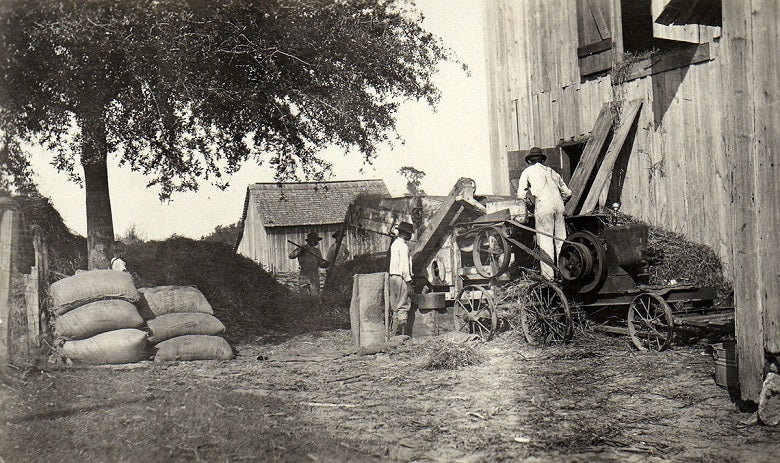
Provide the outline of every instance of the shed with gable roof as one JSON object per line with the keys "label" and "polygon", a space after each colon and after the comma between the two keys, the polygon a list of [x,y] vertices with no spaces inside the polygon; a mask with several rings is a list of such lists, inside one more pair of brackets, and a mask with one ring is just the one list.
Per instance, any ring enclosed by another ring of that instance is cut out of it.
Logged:
{"label": "shed with gable roof", "polygon": [[[287,241],[303,244],[308,233],[315,232],[322,238],[319,246],[323,256],[327,258],[328,251],[335,242],[332,235],[341,230],[349,205],[361,196],[390,197],[389,192],[383,180],[371,180],[279,183],[275,182],[250,184],[247,189],[236,252],[258,262],[269,272],[278,273],[294,272],[298,270],[298,261],[288,258],[288,254],[295,247]],[[351,231],[346,234],[343,245],[354,256],[386,251],[389,245],[389,238],[380,236],[371,237],[357,236]]]}

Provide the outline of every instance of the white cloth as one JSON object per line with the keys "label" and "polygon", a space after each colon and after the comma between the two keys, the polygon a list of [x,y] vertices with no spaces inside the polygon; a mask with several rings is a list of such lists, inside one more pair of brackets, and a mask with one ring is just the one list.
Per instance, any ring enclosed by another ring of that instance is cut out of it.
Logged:
{"label": "white cloth", "polygon": [[536,163],[526,168],[521,175],[517,192],[519,198],[524,199],[526,196],[526,191],[530,188],[531,193],[536,197],[535,208],[535,215],[544,214],[548,214],[564,210],[563,199],[571,196],[572,192],[565,184],[563,180],[559,174],[551,168],[540,163]]}
{"label": "white cloth", "polygon": [[[553,261],[557,263],[557,257],[563,244],[561,240],[566,238],[565,222],[563,217],[564,209],[563,199],[571,196],[572,192],[565,184],[560,175],[552,169],[540,163],[536,163],[526,168],[521,175],[518,187],[518,198],[525,198],[528,189],[536,197],[534,214],[536,231],[556,236],[559,240],[537,233],[536,238],[539,248],[549,255]],[[550,280],[554,278],[554,270],[548,265],[541,262],[541,273]]]}
{"label": "white cloth", "polygon": [[126,264],[122,259],[118,257],[114,257],[111,261],[110,265],[110,269],[112,270],[119,271],[127,271]]}
{"label": "white cloth", "polygon": [[409,253],[409,248],[405,239],[398,237],[391,243],[390,252],[389,275],[400,275],[406,283],[412,281],[411,266],[411,261]]}

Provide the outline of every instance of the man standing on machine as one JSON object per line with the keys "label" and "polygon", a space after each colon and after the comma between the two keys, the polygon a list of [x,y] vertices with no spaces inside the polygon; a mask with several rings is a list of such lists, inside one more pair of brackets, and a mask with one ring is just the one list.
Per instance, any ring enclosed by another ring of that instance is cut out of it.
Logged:
{"label": "man standing on machine", "polygon": [[[535,227],[537,231],[536,238],[538,246],[556,263],[557,258],[566,235],[565,225],[563,216],[564,210],[564,200],[568,200],[572,193],[558,173],[551,168],[545,165],[547,158],[539,147],[533,147],[525,158],[528,166],[522,173],[519,181],[518,192],[518,198],[522,200],[528,200],[534,207]],[[554,270],[542,261],[541,266],[541,273],[549,280],[554,279]],[[551,235],[559,239],[554,240]]]}

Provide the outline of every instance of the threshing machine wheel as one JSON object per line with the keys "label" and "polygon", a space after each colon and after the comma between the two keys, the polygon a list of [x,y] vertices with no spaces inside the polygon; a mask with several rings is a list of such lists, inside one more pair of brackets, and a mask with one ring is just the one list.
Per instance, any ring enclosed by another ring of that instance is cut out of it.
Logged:
{"label": "threshing machine wheel", "polygon": [[607,264],[606,252],[600,239],[594,234],[586,230],[581,230],[571,234],[566,240],[583,245],[587,248],[591,256],[592,262],[592,270],[574,282],[577,286],[577,291],[581,294],[588,294],[599,289],[607,275]]}
{"label": "threshing machine wheel", "polygon": [[470,285],[463,288],[459,293],[454,303],[454,313],[456,328],[459,331],[480,336],[484,340],[488,340],[492,338],[496,330],[498,322],[492,294],[482,286],[476,285]]}
{"label": "threshing machine wheel", "polygon": [[494,278],[503,274],[508,268],[510,263],[511,247],[504,234],[502,228],[495,226],[491,226],[483,229],[478,232],[475,238],[472,253],[475,266],[478,273],[485,278]]}
{"label": "threshing machine wheel", "polygon": [[534,345],[547,345],[565,343],[571,340],[573,330],[569,305],[567,299],[561,289],[551,282],[541,281],[529,286],[527,290],[519,296],[520,312],[520,320],[523,332],[528,343]]}
{"label": "threshing machine wheel", "polygon": [[628,333],[634,345],[641,351],[661,351],[667,348],[671,343],[674,331],[674,323],[671,309],[665,300],[657,294],[646,292],[636,297],[629,306],[627,319]]}

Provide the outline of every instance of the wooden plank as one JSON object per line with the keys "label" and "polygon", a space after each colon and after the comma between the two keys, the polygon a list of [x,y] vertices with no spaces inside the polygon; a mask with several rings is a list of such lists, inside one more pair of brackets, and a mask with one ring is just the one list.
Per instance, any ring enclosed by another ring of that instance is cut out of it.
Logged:
{"label": "wooden plank", "polygon": [[[10,301],[12,277],[13,253],[13,241],[14,229],[17,225],[17,212],[10,203],[0,204],[0,377],[4,378],[10,358],[8,346],[8,340],[10,324],[11,301]],[[0,198],[0,201],[6,201],[10,202],[10,199]],[[7,205],[9,208],[2,207]]]}
{"label": "wooden plank", "polygon": [[760,260],[756,267],[759,271],[758,290],[763,312],[764,340],[765,351],[773,355],[780,354],[780,246],[780,180],[780,136],[778,132],[780,121],[777,103],[780,99],[780,77],[776,71],[780,65],[780,35],[777,30],[777,25],[780,21],[780,2],[769,0],[754,0],[752,25],[753,55],[752,65],[753,97],[755,104],[755,167],[757,212],[756,223],[758,235],[758,253]]}
{"label": "wooden plank", "polygon": [[607,38],[594,43],[581,46],[577,48],[577,54],[578,58],[581,58],[595,54],[597,54],[610,49],[612,46],[612,42],[611,38]]}
{"label": "wooden plank", "polygon": [[728,90],[719,96],[725,100],[724,117],[724,137],[726,158],[731,161],[730,170],[733,176],[731,209],[733,214],[731,238],[733,249],[735,313],[735,329],[739,370],[740,393],[743,399],[757,402],[763,384],[764,350],[764,332],[762,306],[756,275],[759,260],[755,197],[756,191],[754,146],[755,122],[753,80],[750,71],[753,63],[752,8],[748,1],[723,2],[723,29],[721,71],[724,78],[723,87]]}
{"label": "wooden plank", "polygon": [[591,135],[587,142],[582,155],[580,161],[573,174],[569,187],[572,191],[572,196],[566,206],[566,214],[573,215],[582,197],[588,181],[596,165],[606,139],[610,131],[612,125],[613,117],[610,107],[610,103],[605,103],[602,108],[597,118]]}
{"label": "wooden plank", "polygon": [[593,210],[596,206],[597,201],[603,189],[608,187],[611,176],[613,166],[631,128],[634,124],[638,112],[642,105],[642,100],[633,100],[625,104],[621,112],[621,118],[620,123],[612,139],[589,192],[580,211],[587,212]]}
{"label": "wooden plank", "polygon": [[601,39],[607,39],[611,37],[610,28],[607,21],[604,13],[601,8],[602,4],[595,0],[586,0],[596,25],[597,26],[599,35]]}
{"label": "wooden plank", "polygon": [[621,76],[622,81],[626,82],[675,69],[707,61],[711,59],[710,48],[710,43],[706,43],[698,45],[694,45],[668,52],[646,58],[630,65],[625,74]]}
{"label": "wooden plank", "polygon": [[610,49],[601,53],[587,56],[579,59],[580,75],[583,77],[588,76],[609,70],[612,66],[613,54],[613,50]]}

